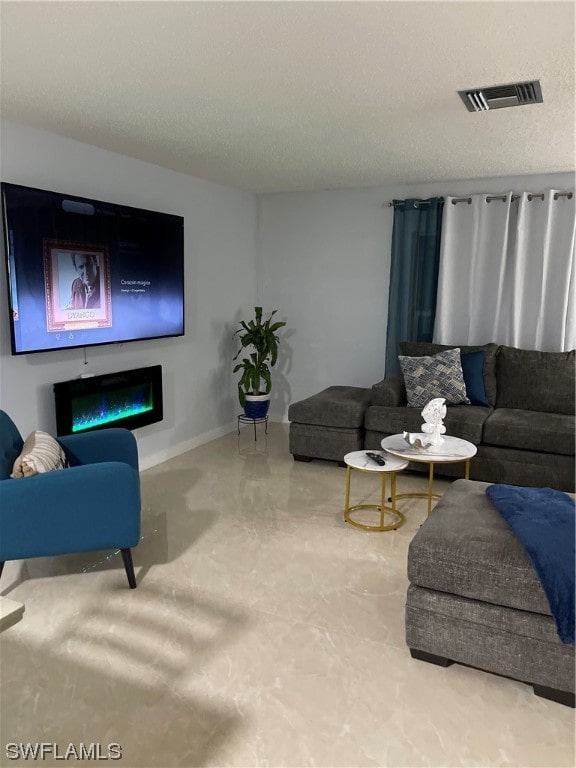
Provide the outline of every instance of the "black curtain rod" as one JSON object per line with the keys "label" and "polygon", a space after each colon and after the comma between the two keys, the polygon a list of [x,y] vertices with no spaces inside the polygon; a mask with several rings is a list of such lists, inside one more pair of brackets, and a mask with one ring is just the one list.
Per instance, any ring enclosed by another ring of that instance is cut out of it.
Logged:
{"label": "black curtain rod", "polygon": [[[494,200],[506,201],[509,198],[505,195],[486,195],[486,202],[488,203]],[[573,192],[568,191],[554,193],[554,200],[556,200],[560,197],[566,197],[570,200],[573,196]],[[471,195],[466,197],[455,198],[451,201],[454,205],[461,202],[465,202],[471,205],[472,199]],[[544,200],[544,193],[534,194],[530,193],[527,197],[529,201],[536,199]],[[417,199],[414,201],[415,205],[429,202],[429,199]],[[391,207],[395,204],[394,200],[387,203],[384,203],[382,207]],[[515,201],[521,197],[517,194],[513,194],[510,198]],[[440,200],[444,201],[445,197],[439,197]]]}

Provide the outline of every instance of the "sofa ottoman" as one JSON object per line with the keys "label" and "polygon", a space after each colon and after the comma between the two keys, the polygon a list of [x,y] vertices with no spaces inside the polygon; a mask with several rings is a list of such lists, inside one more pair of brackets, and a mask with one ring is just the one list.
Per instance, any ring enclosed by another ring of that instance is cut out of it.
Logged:
{"label": "sofa ottoman", "polygon": [[346,386],[332,386],[308,398],[291,404],[288,411],[288,417],[290,422],[289,441],[289,449],[295,460],[308,461],[314,458],[338,461],[343,464],[344,455],[352,451],[361,450],[364,446],[364,416],[371,399],[371,389]]}
{"label": "sofa ottoman", "polygon": [[537,695],[574,707],[575,675],[574,646],[560,642],[547,599],[523,546],[485,494],[487,483],[459,479],[453,483],[410,543],[408,557],[408,588],[405,619],[407,644],[413,657],[445,666],[457,662],[532,684]]}

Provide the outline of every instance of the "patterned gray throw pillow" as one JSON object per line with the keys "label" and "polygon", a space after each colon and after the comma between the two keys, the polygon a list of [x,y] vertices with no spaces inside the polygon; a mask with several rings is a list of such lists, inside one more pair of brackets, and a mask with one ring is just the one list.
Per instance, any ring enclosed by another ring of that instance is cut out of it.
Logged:
{"label": "patterned gray throw pillow", "polygon": [[440,352],[432,356],[415,357],[399,356],[400,364],[404,379],[409,407],[424,407],[431,399],[441,397],[446,399],[446,404],[471,403],[467,396],[461,363],[460,348],[455,348]]}

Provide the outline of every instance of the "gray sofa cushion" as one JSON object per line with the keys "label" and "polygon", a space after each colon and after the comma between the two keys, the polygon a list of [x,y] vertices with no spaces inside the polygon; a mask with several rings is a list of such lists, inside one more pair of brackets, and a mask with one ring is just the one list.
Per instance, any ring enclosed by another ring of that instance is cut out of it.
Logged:
{"label": "gray sofa cushion", "polygon": [[490,415],[484,426],[483,442],[488,445],[525,449],[535,451],[574,456],[575,448],[574,440],[575,430],[574,417],[569,415],[553,413],[544,413],[518,409],[498,408]]}
{"label": "gray sofa cushion", "polygon": [[498,408],[507,408],[561,414],[575,414],[575,351],[556,353],[533,351],[501,346],[497,356],[497,371],[498,387],[496,404]]}
{"label": "gray sofa cushion", "polygon": [[542,614],[513,609],[497,604],[475,601],[461,596],[410,585],[407,602],[413,608],[437,613],[449,619],[468,622],[489,627],[497,632],[530,637],[550,643],[560,644],[555,624],[552,618]]}
{"label": "gray sofa cushion", "polygon": [[409,647],[502,675],[560,691],[574,692],[574,647],[562,644],[558,637],[553,619],[549,616],[469,599],[411,585],[408,590],[406,605],[406,639]]}
{"label": "gray sofa cushion", "polygon": [[496,374],[496,357],[498,349],[498,345],[494,343],[482,345],[443,345],[426,342],[400,342],[401,355],[414,356],[428,356],[433,355],[443,350],[459,347],[462,354],[479,350],[484,350],[484,381],[486,392],[490,405],[495,405],[497,393]]}
{"label": "gray sofa cushion", "polygon": [[[376,432],[390,434],[397,434],[403,431],[420,432],[423,419],[419,408],[400,407],[396,408],[371,405],[366,412],[366,429]],[[492,409],[487,407],[464,405],[447,406],[447,414],[444,420],[448,435],[465,439],[477,445],[482,441],[483,426],[488,416],[492,413]]]}
{"label": "gray sofa cushion", "polygon": [[[476,455],[471,463],[471,479],[533,487],[549,487],[573,493],[575,488],[574,456],[540,452],[522,449],[481,444]],[[461,465],[447,465],[442,471]]]}
{"label": "gray sofa cushion", "polygon": [[371,400],[371,389],[345,386],[332,386],[315,395],[290,405],[288,412],[288,421],[332,427],[351,428],[363,427],[365,411]]}
{"label": "gray sofa cushion", "polygon": [[444,496],[410,543],[408,557],[408,575],[410,582],[419,586],[482,601],[496,605],[502,605],[545,615],[551,615],[547,599],[525,550],[509,526],[485,495],[487,484],[474,481],[457,480],[448,489]]}

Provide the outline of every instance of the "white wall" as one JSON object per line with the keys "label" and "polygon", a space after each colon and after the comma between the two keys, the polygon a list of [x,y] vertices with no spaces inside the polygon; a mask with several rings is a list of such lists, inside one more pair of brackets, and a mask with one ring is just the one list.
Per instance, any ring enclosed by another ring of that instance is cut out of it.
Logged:
{"label": "white wall", "polygon": [[277,418],[286,418],[287,405],[334,384],[368,387],[383,378],[385,352],[393,209],[383,204],[395,198],[459,195],[476,192],[539,191],[546,188],[574,189],[573,173],[554,174],[382,187],[368,189],[265,195],[258,198],[259,293],[288,320],[290,332],[282,351],[280,388],[272,405],[271,414]]}
{"label": "white wall", "polygon": [[393,210],[382,204],[395,198],[452,194],[574,188],[572,173],[319,192],[254,196],[24,126],[3,121],[0,136],[0,167],[2,180],[185,216],[186,288],[186,335],[182,338],[89,348],[85,366],[83,349],[12,357],[10,351],[5,270],[0,267],[0,406],[11,414],[25,436],[35,428],[55,432],[52,383],[73,378],[84,372],[99,374],[159,363],[164,367],[165,421],[136,430],[142,466],[151,465],[233,429],[239,408],[231,361],[235,347],[232,336],[239,318],[251,315],[254,303],[279,310],[278,318],[287,320],[279,363],[273,371],[272,419],[285,419],[289,404],[335,383],[369,387],[383,377]]}
{"label": "white wall", "polygon": [[3,121],[0,136],[0,167],[2,180],[20,184],[180,215],[185,217],[185,272],[186,332],[185,337],[89,348],[85,351],[89,363],[85,366],[83,349],[11,356],[5,269],[0,267],[0,406],[11,415],[25,437],[31,430],[42,429],[56,434],[52,383],[72,379],[85,372],[99,374],[156,364],[163,364],[165,411],[163,422],[135,430],[142,467],[149,466],[235,428],[239,409],[231,361],[235,346],[232,338],[238,319],[251,312],[256,300],[256,200],[252,194],[211,183],[21,125]]}

